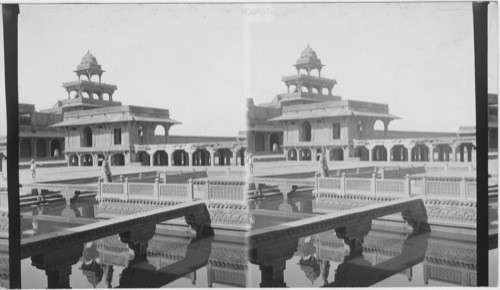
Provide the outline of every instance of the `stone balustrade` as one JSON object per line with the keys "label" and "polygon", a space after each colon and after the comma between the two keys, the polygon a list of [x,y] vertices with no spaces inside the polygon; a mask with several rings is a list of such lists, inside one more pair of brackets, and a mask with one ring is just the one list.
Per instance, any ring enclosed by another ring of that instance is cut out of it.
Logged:
{"label": "stone balustrade", "polygon": [[159,201],[182,202],[191,201],[195,200],[195,192],[202,191],[202,198],[214,203],[242,204],[246,204],[246,194],[244,194],[244,182],[236,181],[194,181],[190,178],[187,183],[160,183],[157,177],[154,183],[130,183],[126,177],[124,182],[114,183],[108,183],[102,182],[99,178],[98,185],[98,199],[109,198],[114,198],[125,201],[132,200],[146,200]]}
{"label": "stone balustrade", "polygon": [[341,177],[315,177],[315,188],[314,190],[317,197],[319,197],[323,194],[329,194],[333,193],[341,196],[350,195],[355,195],[375,197],[410,197],[410,179],[408,174],[404,179],[377,179],[374,173],[371,178],[346,178],[344,172]]}
{"label": "stone balustrade", "polygon": [[376,197],[390,197],[399,198],[408,197],[411,195],[420,195],[428,199],[448,200],[471,201],[475,201],[477,192],[477,183],[475,178],[455,178],[423,177],[417,180],[412,180],[408,174],[404,179],[377,179],[374,173],[371,178],[347,178],[343,173],[341,177],[315,177],[315,185],[314,192],[317,197],[326,196],[333,193],[342,196],[351,195]]}

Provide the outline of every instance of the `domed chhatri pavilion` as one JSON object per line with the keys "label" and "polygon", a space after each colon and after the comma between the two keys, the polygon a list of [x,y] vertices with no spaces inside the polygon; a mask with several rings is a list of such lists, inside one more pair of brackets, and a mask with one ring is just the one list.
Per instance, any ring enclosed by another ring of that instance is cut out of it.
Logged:
{"label": "domed chhatri pavilion", "polygon": [[[283,77],[282,82],[287,86],[287,93],[279,94],[269,103],[254,105],[253,100],[249,99],[247,104],[248,124],[247,140],[248,150],[257,156],[270,155],[282,156],[285,160],[317,160],[324,150],[328,160],[405,161],[475,161],[475,134],[468,136],[461,136],[455,132],[426,132],[388,131],[389,123],[400,118],[388,112],[390,107],[386,104],[362,101],[344,100],[340,97],[332,94],[333,87],[337,84],[336,80],[323,77],[321,73],[324,66],[314,50],[308,44],[294,65],[298,74]],[[375,130],[376,122],[381,122],[383,130]]]}

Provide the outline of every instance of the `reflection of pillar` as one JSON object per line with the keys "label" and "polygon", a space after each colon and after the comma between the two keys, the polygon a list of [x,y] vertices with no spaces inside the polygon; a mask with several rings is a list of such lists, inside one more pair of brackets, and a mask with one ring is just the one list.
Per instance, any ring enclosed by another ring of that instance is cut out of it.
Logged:
{"label": "reflection of pillar", "polygon": [[347,225],[339,228],[335,229],[336,235],[338,238],[343,239],[345,243],[349,246],[350,250],[350,256],[360,255],[362,251],[362,247],[364,238],[369,232],[371,228],[372,222],[370,218],[365,220],[361,220],[354,224]]}
{"label": "reflection of pillar", "polygon": [[261,276],[261,280],[260,287],[286,287],[286,283],[284,281],[284,271],[286,267],[286,260],[278,260],[280,261],[275,261],[270,265],[260,265]]}
{"label": "reflection of pillar", "polygon": [[32,265],[41,270],[45,270],[47,277],[47,288],[70,288],[69,278],[70,278],[72,264],[73,265],[77,263],[82,255],[83,249],[83,243],[78,245],[72,246],[45,253],[31,257]]}
{"label": "reflection of pillar", "polygon": [[139,228],[132,229],[128,232],[120,233],[120,240],[123,242],[128,244],[130,248],[134,251],[134,260],[139,261],[143,260],[147,258],[147,251],[148,241],[153,237],[155,233],[156,225],[152,224],[153,225],[146,225]]}

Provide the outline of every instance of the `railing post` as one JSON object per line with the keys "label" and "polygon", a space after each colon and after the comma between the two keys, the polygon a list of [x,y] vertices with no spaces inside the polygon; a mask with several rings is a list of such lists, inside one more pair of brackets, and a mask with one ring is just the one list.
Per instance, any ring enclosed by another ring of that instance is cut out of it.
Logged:
{"label": "railing post", "polygon": [[138,178],[139,176],[139,180],[142,181],[143,179],[142,172],[140,172]]}
{"label": "railing post", "polygon": [[382,166],[381,171],[381,179],[385,179],[385,168],[386,167]]}
{"label": "railing post", "polygon": [[191,198],[191,200],[194,200],[194,187],[192,178],[191,177],[188,181],[188,196],[192,197]]}
{"label": "railing post", "polygon": [[155,200],[159,200],[159,179],[157,178],[155,178],[154,189],[153,188],[153,193]]}
{"label": "railing post", "polygon": [[371,187],[371,192],[375,198],[377,196],[376,193],[376,182],[377,182],[376,178],[376,174],[374,173],[372,173],[371,184],[370,183]]}
{"label": "railing post", "polygon": [[467,193],[466,180],[463,176],[460,182],[460,198],[466,200],[467,198]]}
{"label": "railing post", "polygon": [[411,196],[411,184],[410,175],[408,174],[405,175],[404,188],[404,192],[407,196]]}
{"label": "railing post", "polygon": [[206,188],[206,199],[209,200],[210,200],[210,182],[207,178],[206,184],[205,182]]}
{"label": "railing post", "polygon": [[[125,195],[125,200],[129,201],[129,190],[128,181],[128,177],[126,177],[124,183],[123,183]],[[120,177],[123,178],[123,176]]]}
{"label": "railing post", "polygon": [[101,186],[101,177],[98,177],[97,184],[97,195],[100,199],[101,197],[101,191],[102,193]]}
{"label": "railing post", "polygon": [[120,182],[124,182],[123,175],[120,175],[119,178]]}
{"label": "railing post", "polygon": [[341,177],[340,186],[340,190],[341,196],[345,196],[346,195],[345,184],[345,172],[343,172]]}
{"label": "railing post", "polygon": [[445,171],[449,171],[449,163],[448,161],[445,165]]}
{"label": "railing post", "polygon": [[421,185],[422,191],[422,195],[427,196],[427,180],[426,176],[423,176],[422,178]]}
{"label": "railing post", "polygon": [[318,172],[315,172],[315,196],[317,197],[319,193],[319,179]]}
{"label": "railing post", "polygon": [[473,171],[474,169],[472,161],[469,165],[469,171]]}
{"label": "railing post", "polygon": [[359,177],[360,173],[360,168],[358,167],[356,171],[356,173]]}

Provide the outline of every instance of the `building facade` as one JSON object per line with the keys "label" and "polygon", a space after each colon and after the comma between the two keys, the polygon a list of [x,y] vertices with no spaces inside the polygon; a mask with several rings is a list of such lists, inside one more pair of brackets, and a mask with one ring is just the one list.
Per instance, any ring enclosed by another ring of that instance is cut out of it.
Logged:
{"label": "building facade", "polygon": [[[283,77],[282,81],[287,86],[287,92],[276,96],[271,102],[255,106],[253,100],[249,100],[249,130],[248,139],[249,149],[256,154],[266,153],[268,149],[267,145],[272,134],[280,137],[280,147],[286,160],[317,160],[322,152],[326,153],[327,159],[331,161],[349,160],[368,161],[454,161],[475,162],[475,134],[461,134],[461,132],[427,132],[389,131],[389,123],[400,118],[390,113],[388,104],[350,100],[344,100],[340,97],[332,94],[333,88],[337,84],[336,80],[323,77],[321,73],[324,66],[314,50],[307,46],[295,64],[297,74]],[[263,136],[259,136],[258,130],[266,132]],[[384,130],[376,130],[377,126]],[[259,110],[263,112],[254,113]]]}

